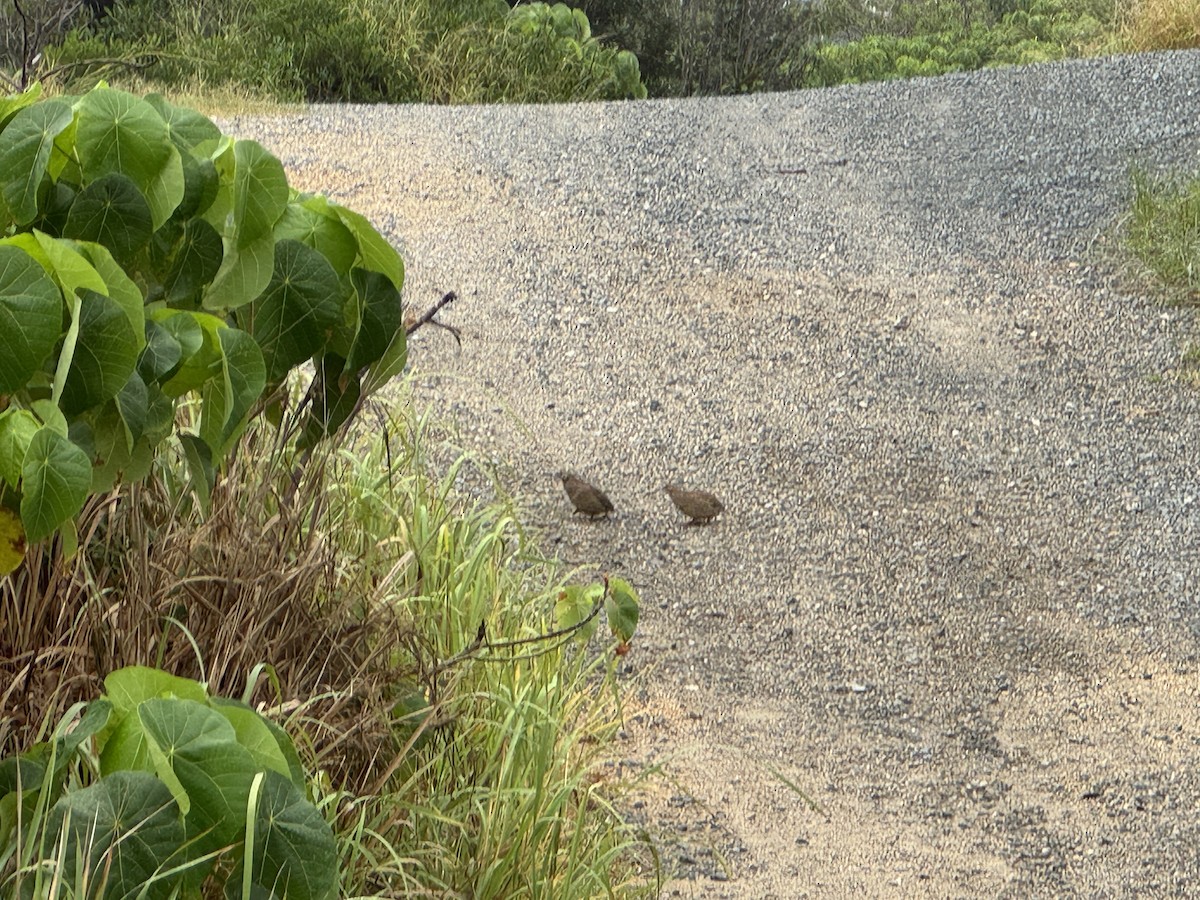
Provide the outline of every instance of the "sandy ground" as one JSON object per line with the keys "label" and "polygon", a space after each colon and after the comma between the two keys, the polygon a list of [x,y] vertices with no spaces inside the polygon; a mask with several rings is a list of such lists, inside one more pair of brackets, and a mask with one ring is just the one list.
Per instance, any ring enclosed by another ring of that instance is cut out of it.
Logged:
{"label": "sandy ground", "polygon": [[[839,154],[836,128],[785,150],[774,144],[737,148],[738,121],[761,108],[740,100],[722,107],[722,126],[693,135],[708,166],[684,196],[696,205],[740,162],[757,156],[748,197],[795,190],[797,216],[781,225],[729,217],[729,253],[688,229],[651,227],[627,194],[618,203],[565,177],[538,174],[564,148],[577,148],[586,170],[589,128],[620,127],[621,107],[571,112],[568,126],[551,111],[397,110],[388,140],[333,141],[332,116],[233,125],[281,154],[295,183],[324,190],[373,218],[404,246],[408,303],[421,310],[449,289],[461,295],[445,318],[462,330],[462,349],[443,333],[423,329],[411,346],[417,398],[458,424],[457,441],[496,465],[552,551],[632,579],[646,603],[629,669],[633,690],[621,753],[626,772],[662,764],[665,773],[631,798],[631,814],[659,835],[664,862],[675,872],[666,896],[727,898],[876,897],[1184,897],[1200,892],[1200,663],[1197,659],[1200,510],[1197,392],[1181,374],[1193,314],[1161,306],[1112,270],[1101,220],[1076,253],[1005,252],[989,221],[953,246],[896,225],[913,196],[897,189],[922,157],[899,161],[892,187],[872,187]],[[669,478],[717,491],[729,512],[710,527],[686,527],[660,490]],[[569,467],[602,485],[618,506],[611,521],[573,518],[553,473]],[[511,140],[480,145],[478,121],[493,115],[512,125]],[[796,255],[783,258],[756,228],[797,241]],[[660,108],[665,121],[692,115],[681,103]],[[955,210],[955,196],[928,199]]]}

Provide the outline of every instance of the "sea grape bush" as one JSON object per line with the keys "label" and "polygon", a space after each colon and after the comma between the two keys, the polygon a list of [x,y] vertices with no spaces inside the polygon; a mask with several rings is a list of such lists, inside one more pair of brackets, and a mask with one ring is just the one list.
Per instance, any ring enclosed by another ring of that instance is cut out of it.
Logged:
{"label": "sea grape bush", "polygon": [[[366,392],[402,370],[407,355],[400,305],[404,265],[396,252],[362,216],[322,197],[289,189],[281,162],[256,142],[225,137],[210,119],[153,95],[142,98],[101,85],[83,96],[40,99],[38,88],[0,100],[0,466],[0,573],[18,565],[25,545],[61,531],[68,537],[88,495],[143,478],[165,440],[179,439],[196,481],[207,479],[253,416],[277,403],[289,372],[311,359],[316,374],[302,440],[310,444],[344,424]],[[177,425],[176,407],[186,398],[196,398],[199,412],[186,427]]]}

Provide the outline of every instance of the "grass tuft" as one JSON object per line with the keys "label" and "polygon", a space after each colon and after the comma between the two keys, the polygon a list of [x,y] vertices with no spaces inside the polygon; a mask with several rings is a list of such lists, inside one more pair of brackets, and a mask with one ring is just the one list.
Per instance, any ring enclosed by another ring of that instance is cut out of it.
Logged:
{"label": "grass tuft", "polygon": [[1155,178],[1139,171],[1133,175],[1134,198],[1126,232],[1130,248],[1143,265],[1170,290],[1182,293],[1194,300],[1200,296],[1200,178]]}

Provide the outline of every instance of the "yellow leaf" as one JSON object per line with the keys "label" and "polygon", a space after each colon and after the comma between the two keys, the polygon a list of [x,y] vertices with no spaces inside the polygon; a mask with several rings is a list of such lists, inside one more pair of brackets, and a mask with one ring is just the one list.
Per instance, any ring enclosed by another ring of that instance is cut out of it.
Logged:
{"label": "yellow leaf", "polygon": [[7,575],[16,569],[23,559],[26,546],[24,529],[17,514],[0,506],[0,575]]}

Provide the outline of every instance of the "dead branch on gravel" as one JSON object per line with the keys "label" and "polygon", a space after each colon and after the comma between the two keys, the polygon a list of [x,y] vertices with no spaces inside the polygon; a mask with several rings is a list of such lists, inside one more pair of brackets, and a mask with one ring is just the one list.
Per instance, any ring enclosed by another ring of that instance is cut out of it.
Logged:
{"label": "dead branch on gravel", "polygon": [[454,327],[437,320],[436,316],[440,310],[458,298],[456,293],[452,291],[446,293],[439,301],[422,315],[405,323],[406,335],[411,335],[424,325],[431,324],[450,332],[461,349],[461,339],[460,332]]}

